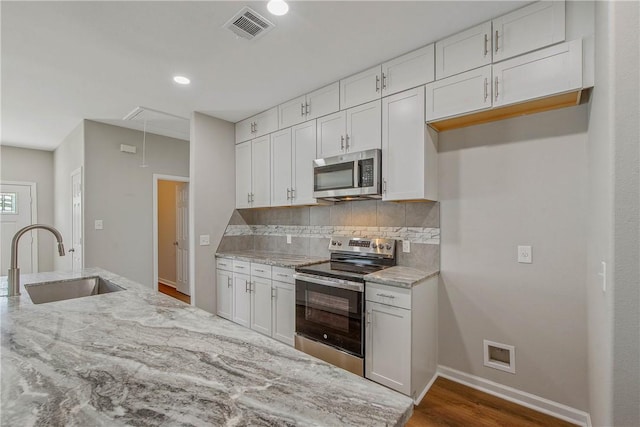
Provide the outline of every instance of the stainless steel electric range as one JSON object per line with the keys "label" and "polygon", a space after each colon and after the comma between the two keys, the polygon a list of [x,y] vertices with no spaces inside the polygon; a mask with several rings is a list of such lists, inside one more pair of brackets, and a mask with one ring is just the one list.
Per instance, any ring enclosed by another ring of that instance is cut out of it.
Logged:
{"label": "stainless steel electric range", "polygon": [[333,237],[329,243],[330,261],[322,263],[296,268],[295,280],[296,286],[296,332],[295,347],[300,350],[359,375],[364,375],[364,354],[365,320],[364,299],[365,275],[395,265],[396,241],[391,239],[367,238]]}

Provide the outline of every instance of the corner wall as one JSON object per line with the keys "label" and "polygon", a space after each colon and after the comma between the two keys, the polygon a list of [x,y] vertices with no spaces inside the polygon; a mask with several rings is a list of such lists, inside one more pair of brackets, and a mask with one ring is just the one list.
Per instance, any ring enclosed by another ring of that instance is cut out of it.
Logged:
{"label": "corner wall", "polygon": [[[216,308],[215,293],[215,252],[223,236],[228,221],[234,211],[235,203],[235,127],[232,123],[196,112],[191,117],[190,169],[191,173],[190,184],[190,231],[192,245],[190,249],[190,269],[192,284],[192,299],[196,306],[214,314]],[[210,235],[210,246],[202,246],[198,244],[199,236],[204,234]]]}

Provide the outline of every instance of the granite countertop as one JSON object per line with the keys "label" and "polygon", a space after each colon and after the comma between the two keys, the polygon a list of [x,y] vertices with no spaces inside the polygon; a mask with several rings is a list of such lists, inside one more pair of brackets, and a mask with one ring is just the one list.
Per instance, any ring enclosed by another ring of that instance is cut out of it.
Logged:
{"label": "granite countertop", "polygon": [[[152,290],[147,287],[100,269],[90,269],[77,273],[45,273],[21,276],[23,284],[97,275],[124,287],[124,291],[44,304],[34,305],[24,290],[22,296],[0,297],[2,394],[0,425],[79,425],[83,426],[152,425],[213,425],[402,426],[412,414],[413,402],[407,397],[314,358],[267,337]],[[6,278],[1,278],[0,289],[6,295]]]}
{"label": "granite countertop", "polygon": [[439,274],[439,270],[425,271],[413,268],[401,266],[394,266],[377,272],[371,273],[365,276],[365,281],[406,288],[410,288],[415,285],[427,279]]}
{"label": "granite countertop", "polygon": [[249,250],[247,251],[233,251],[216,253],[216,257],[228,258],[236,260],[251,262],[256,262],[269,265],[287,268],[294,268],[299,266],[303,266],[315,264],[322,262],[328,261],[328,258],[310,257],[301,255],[289,254],[283,254],[266,251],[259,251]]}

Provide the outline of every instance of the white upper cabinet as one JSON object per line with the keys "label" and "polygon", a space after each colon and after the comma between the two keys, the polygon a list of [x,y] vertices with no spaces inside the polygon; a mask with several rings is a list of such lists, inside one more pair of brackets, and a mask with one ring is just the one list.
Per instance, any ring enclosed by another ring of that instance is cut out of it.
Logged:
{"label": "white upper cabinet", "polygon": [[343,110],[381,98],[381,89],[382,83],[381,66],[379,65],[344,79],[340,80],[340,109]]}
{"label": "white upper cabinet", "polygon": [[425,90],[423,86],[383,98],[382,103],[382,149],[383,191],[382,198],[389,201],[426,199],[431,200],[437,200],[437,135],[426,127],[424,122]]}
{"label": "white upper cabinet", "polygon": [[489,21],[437,42],[435,45],[436,65],[436,79],[442,79],[465,71],[483,66],[491,63],[492,59],[491,30],[491,21]]}
{"label": "white upper cabinet", "polygon": [[308,94],[294,99],[278,106],[279,114],[279,130],[338,111],[340,99],[339,94],[339,82],[333,83]]}
{"label": "white upper cabinet", "polygon": [[346,111],[345,152],[354,152],[381,148],[381,101],[377,100],[372,102],[352,108]]}
{"label": "white upper cabinet", "polygon": [[251,141],[248,141],[235,146],[236,196],[236,208],[246,208],[251,207],[251,199],[252,169],[251,165],[252,155],[252,148]]}
{"label": "white upper cabinet", "polygon": [[341,154],[345,152],[345,139],[346,117],[346,111],[339,111],[339,112],[317,119],[317,157],[322,158]]}
{"label": "white upper cabinet", "polygon": [[493,20],[493,61],[496,62],[560,42],[565,41],[565,1],[539,1]]}
{"label": "white upper cabinet", "polygon": [[292,151],[290,157],[292,159],[291,188],[291,205],[304,205],[315,204],[316,200],[313,196],[314,183],[313,182],[313,161],[316,157],[316,121],[314,120],[295,126],[291,130]]}
{"label": "white upper cabinet", "polygon": [[425,115],[426,121],[432,121],[440,118],[458,115],[490,108],[492,104],[492,75],[491,64],[487,66],[469,71],[427,84],[426,89],[426,108]]}
{"label": "white upper cabinet", "polygon": [[522,102],[528,100],[580,89],[582,85],[582,40],[574,40],[505,61],[493,65],[493,105],[497,107]]}
{"label": "white upper cabinet", "polygon": [[251,207],[263,207],[270,206],[270,196],[271,188],[270,181],[271,177],[270,168],[270,134],[262,137],[252,140],[252,159],[251,178],[252,184]]}
{"label": "white upper cabinet", "polygon": [[419,86],[423,85],[434,80],[434,45],[432,44],[408,53],[392,60],[382,64],[382,96],[386,96]]}
{"label": "white upper cabinet", "polygon": [[236,137],[234,142],[238,143],[246,141],[250,139],[259,137],[275,131],[278,129],[278,107],[273,107],[273,108],[254,116],[236,123],[235,128]]}
{"label": "white upper cabinet", "polygon": [[276,132],[271,135],[271,169],[272,173],[271,186],[271,206],[285,206],[290,205],[291,199],[292,163],[292,154],[291,127],[283,130]]}

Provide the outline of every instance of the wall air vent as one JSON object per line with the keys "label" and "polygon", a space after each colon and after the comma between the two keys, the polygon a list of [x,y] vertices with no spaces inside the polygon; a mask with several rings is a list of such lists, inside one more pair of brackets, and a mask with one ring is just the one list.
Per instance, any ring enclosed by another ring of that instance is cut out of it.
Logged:
{"label": "wall air vent", "polygon": [[227,28],[240,37],[251,40],[261,37],[271,30],[275,25],[260,15],[249,7],[244,7],[226,23],[223,28]]}

